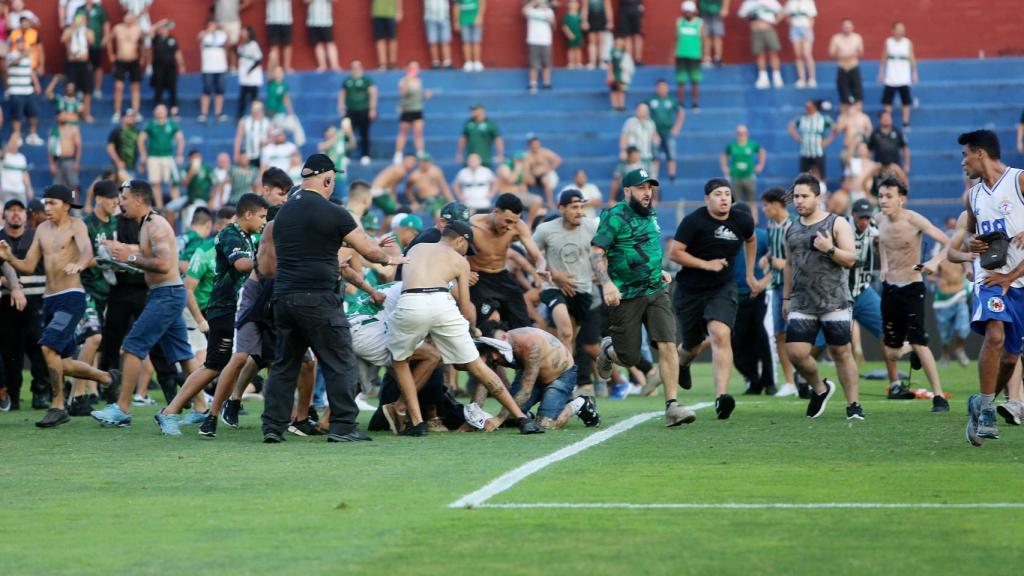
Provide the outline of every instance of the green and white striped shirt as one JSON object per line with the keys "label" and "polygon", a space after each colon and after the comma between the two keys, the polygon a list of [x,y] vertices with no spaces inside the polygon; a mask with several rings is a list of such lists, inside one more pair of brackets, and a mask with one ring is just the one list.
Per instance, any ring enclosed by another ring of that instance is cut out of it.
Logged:
{"label": "green and white striped shirt", "polygon": [[306,23],[307,27],[331,27],[333,24],[333,15],[332,11],[333,5],[332,0],[313,0],[308,4],[307,13],[307,19]]}
{"label": "green and white striped shirt", "polygon": [[818,112],[813,115],[801,115],[795,122],[796,128],[801,138],[800,147],[800,156],[807,158],[816,158],[824,156],[823,142],[826,136],[831,132],[833,121],[828,117]]}
{"label": "green and white striped shirt", "polygon": [[271,25],[290,25],[293,23],[292,14],[291,0],[267,0],[266,7],[266,24]]}
{"label": "green and white striped shirt", "polygon": [[7,91],[7,95],[12,95],[25,96],[34,94],[34,88],[32,80],[32,58],[26,54],[10,54],[7,63],[8,68]]}
{"label": "green and white striped shirt", "polygon": [[[786,232],[792,223],[793,219],[792,214],[780,223],[769,219],[767,226],[768,246],[768,250],[770,258],[777,258],[786,259],[785,239]],[[772,279],[770,287],[775,288],[783,285],[783,270],[772,269]]]}

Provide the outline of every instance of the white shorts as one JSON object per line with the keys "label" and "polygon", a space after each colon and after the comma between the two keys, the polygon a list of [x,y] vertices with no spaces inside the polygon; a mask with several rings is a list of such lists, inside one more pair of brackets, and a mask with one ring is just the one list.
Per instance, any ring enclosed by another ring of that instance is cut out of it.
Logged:
{"label": "white shorts", "polygon": [[194,354],[207,350],[208,344],[206,335],[199,330],[198,324],[187,307],[183,312],[184,319],[186,324],[188,340]]}
{"label": "white shorts", "polygon": [[178,170],[174,158],[169,156],[149,156],[146,162],[146,176],[149,181],[155,183],[164,183],[177,184],[180,180],[178,176]]}
{"label": "white shorts", "polygon": [[236,45],[239,39],[241,28],[241,21],[235,21],[233,22],[224,22],[220,23],[221,28],[224,30],[228,37],[228,45]]}
{"label": "white shorts", "polygon": [[374,366],[387,367],[392,363],[392,356],[387,347],[387,327],[385,322],[375,317],[360,315],[349,319],[353,351],[358,358]]}
{"label": "white shorts", "polygon": [[461,314],[453,297],[447,292],[435,293],[402,293],[395,310],[388,321],[387,345],[395,362],[407,360],[426,336],[431,336],[434,345],[439,351],[446,364],[467,364],[477,359],[479,355],[471,337],[469,323]]}

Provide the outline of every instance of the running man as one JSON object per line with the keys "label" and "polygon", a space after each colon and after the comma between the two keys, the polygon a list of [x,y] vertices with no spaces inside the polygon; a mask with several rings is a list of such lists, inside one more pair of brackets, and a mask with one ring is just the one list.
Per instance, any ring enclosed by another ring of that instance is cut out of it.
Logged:
{"label": "running man", "polygon": [[111,240],[105,243],[112,258],[145,271],[145,281],[149,289],[145,306],[122,344],[122,368],[125,385],[121,387],[118,401],[90,414],[104,426],[130,427],[132,422],[131,409],[134,384],[137,380],[143,363],[155,346],[159,345],[169,364],[180,363],[186,376],[194,371],[197,365],[187,337],[187,329],[183,314],[187,299],[179,268],[176,240],[170,224],[154,210],[154,192],[149,183],[143,180],[132,180],[122,184],[120,200],[122,217],[140,222],[139,246],[134,246]]}
{"label": "running man", "polygon": [[733,278],[732,261],[744,250],[747,283],[753,296],[758,295],[760,283],[755,279],[754,270],[757,248],[754,222],[749,212],[733,210],[732,190],[727,180],[712,177],[704,186],[705,207],[690,213],[679,224],[670,256],[672,261],[683,266],[677,276],[673,302],[681,336],[679,351],[679,387],[691,389],[690,364],[705,347],[705,340],[709,338],[713,360],[713,377],[715,389],[715,412],[719,420],[728,419],[735,407],[735,400],[727,391],[733,363],[731,340],[738,307],[737,285]]}
{"label": "running man", "polygon": [[[24,259],[16,258],[9,243],[0,239],[0,260],[6,261],[19,273],[28,275],[34,273],[41,257],[45,268],[46,290],[43,299],[44,330],[39,341],[49,374],[52,387],[52,397],[49,409],[36,426],[42,428],[52,428],[71,421],[64,403],[64,376],[92,380],[112,388],[119,386],[120,376],[117,370],[102,372],[74,358],[77,346],[75,331],[86,309],[86,295],[80,276],[94,258],[86,226],[81,220],[70,215],[70,209],[82,207],[71,190],[61,185],[53,185],[44,190],[43,197],[48,220],[39,225]],[[129,402],[134,387],[129,384],[127,388]]]}
{"label": "running man", "polygon": [[625,200],[602,212],[597,231],[591,245],[590,260],[608,310],[610,336],[603,339],[596,365],[597,374],[606,381],[611,375],[613,363],[629,367],[636,366],[641,360],[642,328],[646,327],[650,341],[656,345],[659,355],[659,368],[664,387],[666,406],[665,418],[667,428],[695,422],[696,414],[677,402],[679,365],[675,320],[667,289],[672,277],[661,269],[662,253],[661,231],[651,202],[659,182],[641,168],[627,173],[623,179],[623,195]]}
{"label": "running man", "polygon": [[990,130],[979,130],[959,135],[958,142],[962,147],[962,166],[967,179],[981,179],[968,192],[966,231],[972,235],[969,245],[970,252],[983,255],[990,246],[978,236],[1000,231],[1010,238],[1003,265],[990,270],[982,267],[978,258],[974,260],[975,283],[971,329],[985,338],[978,359],[980,393],[970,397],[968,401],[969,419],[965,430],[968,443],[980,447],[985,439],[999,439],[999,432],[996,423],[995,395],[1005,388],[1018,363],[1024,339],[1024,243],[1021,236],[1024,232],[1024,203],[1018,191],[1024,186],[1024,170],[1007,167],[1001,160],[1001,151],[998,136]]}
{"label": "running man", "polygon": [[[403,291],[389,325],[395,329],[388,331],[388,348],[393,358],[393,368],[408,409],[412,426],[406,430],[405,435],[422,436],[426,431],[408,361],[421,341],[429,334],[445,363],[469,371],[516,420],[521,434],[544,432],[536,421],[526,417],[497,375],[489,368],[480,356],[470,335],[470,328],[476,322],[476,310],[469,294],[470,267],[464,256],[475,253],[473,228],[463,222],[450,222],[443,232],[441,242],[419,244],[410,249],[403,273]],[[454,299],[448,286],[452,281],[456,282]],[[491,421],[486,431],[493,430]]]}
{"label": "running man", "polygon": [[783,273],[786,261],[785,242],[785,234],[794,219],[786,207],[786,191],[778,187],[767,190],[761,197],[762,207],[768,220],[767,227],[769,250],[769,261],[772,279],[769,285],[770,290],[772,322],[776,351],[778,355],[784,383],[777,391],[776,397],[798,396],[799,392],[794,382],[793,368],[785,351],[785,340],[786,324],[783,314]]}
{"label": "running man", "polygon": [[[905,209],[908,191],[900,180],[890,177],[879,185],[879,203],[882,215],[878,218],[879,240],[883,286],[881,305],[884,334],[884,352],[891,363],[898,360],[905,341],[909,341],[912,349],[919,359],[933,392],[933,412],[949,412],[948,403],[944,397],[934,357],[929,347],[925,323],[925,310],[926,290],[922,274],[936,274],[940,262],[946,259],[948,236],[917,212]],[[927,235],[943,248],[929,260],[920,265],[922,235]],[[906,388],[901,382],[894,382],[891,387]],[[890,399],[894,391],[890,388]]]}
{"label": "running man", "polygon": [[817,363],[810,353],[819,330],[823,331],[830,356],[833,360],[847,399],[847,420],[864,420],[863,409],[859,403],[857,366],[851,350],[851,300],[849,288],[849,269],[855,265],[857,256],[850,224],[844,219],[821,209],[820,184],[814,174],[802,173],[793,181],[792,198],[799,218],[791,224],[786,234],[787,257],[784,272],[784,315],[787,322],[786,349],[795,368],[813,389],[806,413],[809,418],[816,418],[823,414],[836,385],[819,375]]}

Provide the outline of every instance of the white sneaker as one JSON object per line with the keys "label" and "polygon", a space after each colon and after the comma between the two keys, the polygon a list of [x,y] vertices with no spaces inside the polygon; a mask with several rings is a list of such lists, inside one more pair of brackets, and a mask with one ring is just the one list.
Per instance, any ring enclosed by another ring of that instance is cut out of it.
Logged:
{"label": "white sneaker", "polygon": [[817,83],[815,79],[812,79],[807,82],[807,87],[811,88],[815,88],[817,87]]}
{"label": "white sneaker", "polygon": [[361,411],[368,411],[373,412],[377,410],[377,406],[373,405],[366,401],[365,396],[362,392],[356,396],[355,401],[357,408]]}
{"label": "white sneaker", "polygon": [[474,66],[474,62],[470,61],[466,61],[468,62],[465,62],[463,67],[463,71],[470,72],[474,71],[475,67]]}
{"label": "white sneaker", "polygon": [[803,80],[797,80],[794,86],[798,89],[802,89],[806,87],[807,85],[805,81]]}
{"label": "white sneaker", "polygon": [[1005,403],[997,407],[998,414],[1003,417],[1007,424],[1018,426],[1021,425],[1022,419],[1022,415],[1024,415],[1024,406],[1021,402],[1014,400],[1010,400]]}
{"label": "white sneaker", "polygon": [[792,383],[786,383],[776,392],[775,397],[799,397],[799,392],[796,386]]}
{"label": "white sneaker", "polygon": [[393,164],[401,164],[402,162],[402,153],[400,152],[396,152],[393,157]]}
{"label": "white sneaker", "polygon": [[773,73],[773,84],[774,88],[780,88],[784,87],[784,82],[780,72],[777,71]]}
{"label": "white sneaker", "polygon": [[485,422],[492,417],[492,415],[483,410],[478,404],[472,402],[463,406],[466,423],[479,430],[483,430]]}
{"label": "white sneaker", "polygon": [[98,89],[97,89],[93,91],[93,99],[98,100],[102,99],[102,91]]}
{"label": "white sneaker", "polygon": [[755,88],[760,89],[766,89],[770,87],[770,82],[768,76],[766,72],[760,72],[757,79],[755,83]]}
{"label": "white sneaker", "polygon": [[148,395],[144,397],[138,394],[134,394],[132,402],[132,406],[149,406],[157,404],[155,400]]}
{"label": "white sneaker", "polygon": [[41,146],[45,144],[43,140],[38,134],[34,133],[30,133],[25,139],[26,145],[35,146]]}
{"label": "white sneaker", "polygon": [[484,64],[483,66],[482,62],[477,61],[476,63],[475,61],[475,71],[480,72],[484,71],[485,69]]}
{"label": "white sneaker", "polygon": [[361,157],[359,162],[361,166],[366,166],[370,165],[371,161],[370,157],[368,156],[364,156],[362,157]]}

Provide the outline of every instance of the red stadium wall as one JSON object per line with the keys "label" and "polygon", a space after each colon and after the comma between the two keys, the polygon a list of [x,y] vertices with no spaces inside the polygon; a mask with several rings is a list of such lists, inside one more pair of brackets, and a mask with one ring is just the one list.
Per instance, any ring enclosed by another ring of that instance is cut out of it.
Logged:
{"label": "red stadium wall", "polygon": [[[817,3],[821,14],[816,23],[817,38],[815,51],[819,59],[827,59],[827,42],[843,17],[851,16],[864,37],[869,59],[877,59],[892,21],[898,18],[905,22],[919,58],[950,58],[977,57],[982,51],[988,56],[1024,55],[1024,37],[1020,33],[1020,0],[919,0],[898,3],[900,14],[894,14],[892,0],[822,0]],[[520,0],[489,0],[484,29],[484,61],[488,67],[522,67],[526,65],[525,26],[519,12]],[[375,67],[376,60],[370,29],[369,0],[338,0],[335,4],[335,36],[343,63],[359,58],[370,67]],[[183,48],[189,72],[198,70],[198,50],[194,39],[209,13],[214,0],[155,0],[151,13],[154,20],[171,17],[177,24],[176,35]],[[679,2],[672,0],[647,0],[645,61],[664,65],[671,61],[674,44],[673,22],[678,14]],[[422,0],[402,0],[406,15],[399,26],[401,63],[415,60],[429,62],[425,37],[422,31]],[[41,17],[49,72],[55,71],[63,60],[63,51],[56,40],[59,34],[56,12],[57,0],[27,0],[27,6]],[[295,66],[300,69],[313,68],[313,55],[305,34],[305,1],[293,0]],[[733,14],[727,18],[727,62],[742,62],[750,60],[747,25]],[[265,0],[256,0],[242,15],[243,23],[255,26],[262,41]],[[113,22],[120,19],[121,10],[117,0],[102,0]],[[564,65],[564,44],[557,34],[555,64]],[[733,13],[743,0],[733,0]],[[462,63],[456,42],[456,63]],[[560,20],[566,1],[558,12]],[[787,36],[783,26],[782,39]]]}

